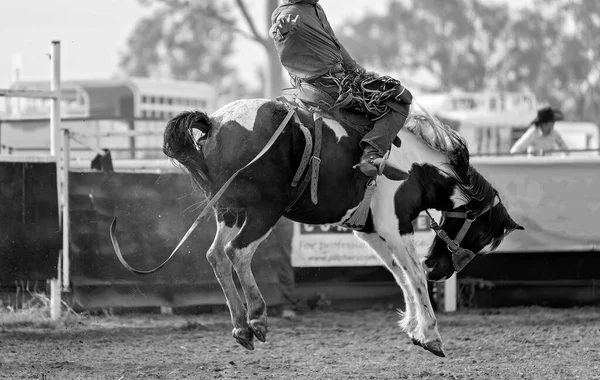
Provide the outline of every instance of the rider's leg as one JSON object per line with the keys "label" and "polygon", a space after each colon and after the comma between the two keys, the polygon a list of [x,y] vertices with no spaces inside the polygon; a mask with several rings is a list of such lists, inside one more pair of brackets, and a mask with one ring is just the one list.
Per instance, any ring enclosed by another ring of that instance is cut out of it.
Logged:
{"label": "rider's leg", "polygon": [[358,165],[359,169],[367,176],[376,176],[378,173],[378,169],[383,161],[383,157],[390,148],[395,138],[404,125],[409,113],[410,107],[412,100],[412,96],[408,89],[404,89],[403,93],[396,97],[390,107],[390,111],[380,119],[375,122],[373,129],[366,134],[360,142],[360,146],[363,150],[363,154]]}

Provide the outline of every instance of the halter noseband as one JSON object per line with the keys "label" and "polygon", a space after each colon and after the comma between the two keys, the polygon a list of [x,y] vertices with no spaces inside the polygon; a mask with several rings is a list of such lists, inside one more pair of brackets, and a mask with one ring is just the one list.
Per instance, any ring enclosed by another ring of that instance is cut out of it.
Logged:
{"label": "halter noseband", "polygon": [[465,212],[447,211],[442,211],[442,217],[441,222],[442,224],[446,217],[465,219],[464,223],[454,239],[451,239],[443,229],[442,229],[431,215],[427,209],[426,212],[431,221],[430,225],[438,237],[446,243],[449,250],[452,254],[453,267],[457,273],[461,270],[473,259],[475,255],[472,251],[460,247],[460,244],[466,235],[474,221],[480,216],[484,214],[500,203],[500,198],[496,195],[491,203],[477,213],[475,214],[469,210]]}

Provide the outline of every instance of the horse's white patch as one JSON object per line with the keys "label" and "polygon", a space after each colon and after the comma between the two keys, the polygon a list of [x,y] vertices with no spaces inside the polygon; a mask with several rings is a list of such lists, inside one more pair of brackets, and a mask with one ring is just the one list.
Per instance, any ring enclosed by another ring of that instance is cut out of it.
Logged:
{"label": "horse's white patch", "polygon": [[345,129],[344,129],[340,123],[333,119],[323,117],[324,122],[325,120],[324,125],[326,126],[331,130],[333,131],[337,139],[338,144],[339,143],[343,137],[348,137],[348,135]]}
{"label": "horse's white patch", "polygon": [[462,191],[457,187],[455,187],[452,194],[450,198],[453,204],[454,208],[455,208],[459,207],[468,203],[468,201],[466,195],[462,193]]}
{"label": "horse's white patch", "polygon": [[390,153],[389,160],[390,162],[404,170],[409,170],[413,163],[417,163],[421,164],[426,163],[439,167],[447,164],[448,160],[445,154],[439,152],[429,147],[409,131],[401,130],[398,136],[401,140],[402,144],[400,148],[393,146]]}
{"label": "horse's white patch", "polygon": [[210,117],[221,125],[230,121],[235,121],[247,130],[252,131],[253,129],[257,114],[259,108],[271,100],[265,99],[241,99],[228,104],[214,112]]}

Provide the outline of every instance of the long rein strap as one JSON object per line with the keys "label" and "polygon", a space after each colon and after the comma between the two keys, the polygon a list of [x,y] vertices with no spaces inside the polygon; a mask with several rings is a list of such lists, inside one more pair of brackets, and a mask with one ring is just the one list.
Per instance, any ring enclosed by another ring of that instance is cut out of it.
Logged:
{"label": "long rein strap", "polygon": [[178,244],[166,260],[154,269],[145,271],[132,268],[124,259],[119,249],[116,249],[118,246],[114,237],[114,232],[116,228],[116,217],[113,221],[110,228],[111,230],[111,239],[115,248],[116,253],[119,260],[129,271],[139,274],[151,274],[161,269],[169,261],[188,238],[196,227],[199,225],[202,219],[214,206],[220,198],[237,175],[259,159],[268,151],[285,128],[295,112],[294,108],[290,108],[286,116],[262,150],[247,164],[238,170],[228,179],[217,193],[213,197],[204,208]]}

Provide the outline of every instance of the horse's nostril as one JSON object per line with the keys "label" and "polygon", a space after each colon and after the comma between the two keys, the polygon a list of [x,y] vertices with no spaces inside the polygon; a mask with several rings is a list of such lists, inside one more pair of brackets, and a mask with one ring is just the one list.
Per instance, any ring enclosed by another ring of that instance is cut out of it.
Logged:
{"label": "horse's nostril", "polygon": [[427,260],[423,262],[423,266],[426,273],[428,274],[435,270],[438,264],[438,262],[431,262],[428,260]]}
{"label": "horse's nostril", "polygon": [[439,261],[437,260],[435,260],[430,257],[428,258],[426,258],[423,262],[424,265],[428,267],[433,268],[437,265]]}

